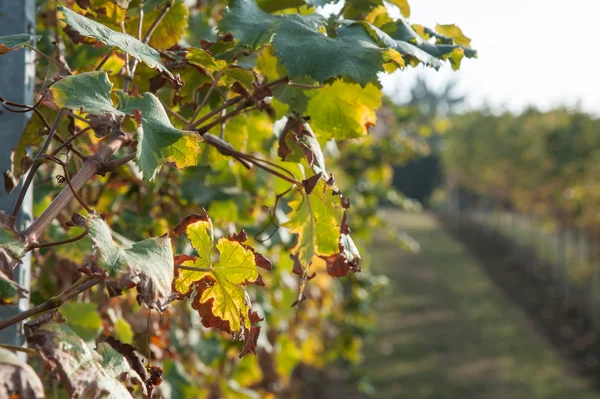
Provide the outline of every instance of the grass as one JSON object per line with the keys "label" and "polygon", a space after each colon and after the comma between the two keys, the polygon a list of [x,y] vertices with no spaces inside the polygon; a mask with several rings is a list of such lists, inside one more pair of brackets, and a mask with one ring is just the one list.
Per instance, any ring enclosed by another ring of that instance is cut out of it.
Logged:
{"label": "grass", "polygon": [[421,243],[421,253],[413,254],[403,252],[385,240],[383,232],[376,240],[371,250],[374,272],[387,274],[391,281],[393,293],[378,304],[378,332],[366,342],[365,369],[377,391],[376,398],[449,399],[490,398],[495,399],[537,399],[546,398],[585,399],[600,398],[583,380],[569,374],[566,368],[542,338],[533,331],[532,327],[522,314],[501,295],[460,245],[443,231],[432,216],[425,214],[418,215],[387,211],[384,218],[407,232]]}

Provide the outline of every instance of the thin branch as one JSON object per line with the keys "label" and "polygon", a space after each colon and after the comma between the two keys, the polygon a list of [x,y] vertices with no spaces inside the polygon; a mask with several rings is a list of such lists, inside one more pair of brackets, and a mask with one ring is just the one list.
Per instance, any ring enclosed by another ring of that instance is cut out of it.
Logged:
{"label": "thin branch", "polygon": [[96,67],[95,69],[96,71],[100,70],[110,57],[112,53],[112,48],[110,48],[108,52]]}
{"label": "thin branch", "polygon": [[[219,107],[213,110],[198,120],[194,122],[188,129],[195,128],[209,119],[222,111],[222,110],[227,108],[232,105],[236,104],[241,101],[245,97],[239,96],[238,96],[226,101]],[[267,84],[268,87],[273,88],[277,87],[289,81],[289,79],[286,75],[285,77],[275,80]]]}
{"label": "thin branch", "polygon": [[212,83],[202,101],[196,108],[195,112],[190,121],[186,126],[186,130],[187,129],[194,127],[194,121],[198,116],[202,109],[204,107],[215,88],[216,87],[221,76],[221,73],[219,72],[214,79]]}
{"label": "thin branch", "polygon": [[17,219],[24,199],[29,187],[30,186],[37,171],[42,163],[42,158],[46,153],[62,117],[65,112],[65,107],[59,111],[59,112],[49,132],[44,144],[36,156],[26,178],[26,179],[19,193],[19,195],[10,217],[9,223],[13,226]]}
{"label": "thin branch", "polygon": [[227,108],[232,105],[236,104],[244,98],[242,96],[238,96],[226,101],[220,106],[210,112],[201,118],[191,124],[191,126],[187,129],[195,128],[209,119],[214,116],[218,114],[223,110]]}
{"label": "thin branch", "polygon": [[88,228],[84,232],[77,236],[68,239],[57,241],[45,243],[39,243],[35,242],[28,245],[28,246],[25,251],[30,251],[34,249],[45,248],[50,247],[57,246],[70,243],[75,242],[82,239],[87,236],[88,232]]}
{"label": "thin branch", "polygon": [[164,6],[159,15],[153,23],[147,32],[142,41],[145,43],[148,43],[155,30],[172,7],[174,3],[174,1],[172,0]]}
{"label": "thin branch", "polygon": [[41,56],[50,62],[51,62],[58,66],[61,70],[65,71],[68,75],[72,75],[72,72],[66,67],[60,63],[56,60],[40,51],[36,48],[32,46],[28,46],[28,47]]}
{"label": "thin branch", "polygon": [[22,352],[32,356],[39,356],[39,355],[34,349],[25,347],[6,344],[0,344],[0,347],[8,350],[13,351]]}
{"label": "thin branch", "polygon": [[144,9],[143,4],[140,4],[139,11],[139,15],[138,34],[138,40],[142,40],[142,36],[144,16]]}
{"label": "thin branch", "polygon": [[115,170],[132,160],[135,159],[136,153],[134,152],[114,160],[109,161],[105,163],[105,172],[110,172]]}
{"label": "thin branch", "polygon": [[318,86],[312,85],[295,83],[291,81],[286,84],[289,86],[301,88],[310,89],[320,89],[324,87],[325,86],[319,85]]}
{"label": "thin branch", "polygon": [[211,268],[202,268],[187,266],[179,265],[175,265],[175,268],[192,271],[205,272],[210,272],[215,271]]}
{"label": "thin branch", "polygon": [[181,122],[185,123],[186,125],[188,124],[188,120],[178,113],[172,109],[162,100],[160,100],[163,106],[167,112],[168,113],[177,119]]}
{"label": "thin branch", "polygon": [[89,289],[95,285],[101,282],[101,280],[97,278],[93,278],[88,276],[84,276],[62,293],[57,296],[51,298],[41,304],[19,313],[12,316],[7,319],[0,322],[0,331],[19,322],[57,308],[70,299]]}
{"label": "thin branch", "polygon": [[79,195],[73,186],[71,182],[70,175],[68,169],[68,155],[66,163],[60,160],[55,157],[46,156],[46,158],[51,159],[63,168],[63,172],[68,186],[71,190],[73,195],[84,209],[89,213],[93,212],[92,210]]}
{"label": "thin branch", "polygon": [[[33,109],[36,114],[41,120],[47,130],[50,131],[51,127],[41,112],[36,108]],[[72,146],[67,144],[67,148],[75,154],[83,161],[85,161],[85,155],[84,155],[78,150]],[[57,133],[55,133],[54,138],[62,144],[64,144],[65,140]]]}
{"label": "thin branch", "polygon": [[[235,116],[239,114],[246,108],[254,104],[250,102],[245,102],[247,103],[242,104],[232,111],[222,116],[218,119],[198,129],[198,131],[201,135],[209,130],[213,127],[222,123]],[[225,111],[224,109],[221,111]]]}
{"label": "thin branch", "polygon": [[57,155],[61,150],[69,145],[74,140],[82,135],[92,129],[90,125],[70,137],[66,140],[49,154],[48,157],[53,157]]}

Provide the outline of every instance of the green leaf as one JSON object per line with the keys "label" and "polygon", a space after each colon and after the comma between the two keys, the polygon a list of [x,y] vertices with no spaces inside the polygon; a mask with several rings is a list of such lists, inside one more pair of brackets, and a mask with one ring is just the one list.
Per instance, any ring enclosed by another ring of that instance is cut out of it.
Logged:
{"label": "green leaf", "polygon": [[158,98],[149,92],[140,97],[130,96],[120,91],[116,93],[120,101],[122,111],[130,115],[141,113],[141,118],[138,123],[137,133],[138,137],[138,143],[136,153],[136,161],[139,166],[144,178],[148,180],[153,180],[163,164],[171,162],[178,168],[197,165],[199,155],[201,150],[202,139],[197,132],[181,130],[173,127],[163,106]]}
{"label": "green leaf", "polygon": [[59,310],[70,328],[78,335],[86,341],[95,341],[99,334],[102,326],[102,321],[97,311],[97,305],[93,303],[85,303],[69,302],[61,306]]}
{"label": "green leaf", "polygon": [[[393,49],[397,51],[402,55],[407,55],[413,57],[424,64],[438,69],[443,63],[433,55],[410,42],[412,40],[417,40],[412,36],[401,36],[401,39],[393,38],[387,33],[373,25],[363,21],[358,21],[344,20],[339,22],[349,26],[361,26],[370,36],[374,40],[383,48]],[[425,43],[430,44],[427,42],[423,42],[421,38],[415,33],[420,43]]]}
{"label": "green leaf", "polygon": [[287,121],[283,130],[279,137],[279,143],[278,154],[283,161],[290,161],[301,162],[303,154],[314,173],[321,175],[326,181],[329,177],[326,169],[324,156],[316,136],[312,130],[310,125],[302,118],[293,117],[287,118],[286,116]]}
{"label": "green leaf", "polygon": [[253,48],[257,48],[264,44],[269,43],[273,34],[272,27],[273,23],[282,19],[282,17],[271,15],[260,9],[255,0],[231,0],[228,9],[219,24],[219,31],[223,33],[231,32],[238,41]]}
{"label": "green leaf", "polygon": [[25,255],[25,251],[26,247],[23,237],[19,236],[15,230],[4,225],[0,223],[0,248],[5,250],[15,259],[20,259]]}
{"label": "green leaf", "polygon": [[0,347],[0,397],[9,398],[22,398],[41,399],[45,398],[44,388],[40,379],[32,367],[9,350]]}
{"label": "green leaf", "polygon": [[40,353],[50,371],[56,372],[70,397],[91,398],[105,397],[120,398],[133,398],[128,390],[120,381],[124,363],[116,360],[120,355],[116,352],[103,356],[103,364],[97,361],[98,354],[91,350],[82,339],[65,324],[50,322],[46,324],[36,324],[28,327],[26,332],[28,344]]}
{"label": "green leaf", "polygon": [[102,71],[94,71],[65,77],[52,85],[49,89],[50,97],[51,101],[59,107],[66,107],[75,110],[80,110],[87,113],[98,114],[103,114],[108,113],[119,116],[125,115],[122,111],[117,110],[114,106],[111,97],[111,90],[113,85],[110,81],[106,72]]}
{"label": "green leaf", "polygon": [[288,70],[290,78],[299,78],[309,75],[320,83],[330,78],[342,76],[349,78],[365,86],[368,82],[377,82],[377,73],[383,71],[382,65],[384,61],[382,51],[360,27],[349,26],[341,28],[335,38],[327,37],[320,31],[312,20],[298,15],[290,15],[280,23],[273,41],[277,55]]}
{"label": "green leaf", "polygon": [[145,63],[150,67],[165,73],[171,75],[160,59],[160,54],[155,49],[127,34],[115,31],[101,24],[87,18],[63,6],[58,6],[57,9],[63,13],[63,21],[79,34],[83,36],[91,37],[105,44],[110,47],[116,47],[129,54],[138,60]]}
{"label": "green leaf", "polygon": [[26,34],[13,34],[15,35],[0,36],[0,55],[6,54],[11,51],[17,50],[24,47],[33,45],[34,42],[40,40],[41,36],[32,35]]}
{"label": "green leaf", "polygon": [[130,288],[133,283],[138,289],[140,302],[150,307],[163,311],[168,307],[171,298],[171,286],[174,275],[173,255],[170,238],[166,236],[149,238],[129,245],[120,245],[113,241],[110,228],[105,221],[95,214],[90,214],[86,219],[78,215],[73,218],[75,224],[89,229],[88,235],[94,243],[95,248],[98,252],[98,265],[105,270],[110,277],[117,280],[124,288]]}
{"label": "green leaf", "polygon": [[372,83],[363,88],[359,85],[338,80],[318,90],[312,90],[307,93],[309,100],[306,114],[311,117],[310,123],[319,141],[323,143],[331,138],[338,140],[360,137],[366,135],[370,126],[375,125],[376,120],[375,110],[381,106],[381,93]]}

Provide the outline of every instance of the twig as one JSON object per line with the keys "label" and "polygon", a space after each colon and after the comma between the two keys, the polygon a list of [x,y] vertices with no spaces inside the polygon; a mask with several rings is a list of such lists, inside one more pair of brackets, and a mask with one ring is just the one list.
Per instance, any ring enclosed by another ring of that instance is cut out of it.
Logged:
{"label": "twig", "polygon": [[71,189],[73,195],[84,209],[89,213],[93,212],[92,210],[79,195],[73,186],[70,177],[68,169],[68,155],[66,163],[64,162],[56,158],[57,157],[46,156],[46,158],[50,159],[62,167],[68,187]]}
{"label": "twig", "polygon": [[[38,117],[39,117],[46,128],[49,132],[51,129],[51,127],[41,112],[36,108],[34,108],[34,111]],[[83,161],[85,161],[86,156],[82,154],[82,153],[72,146],[71,145],[67,145],[66,147],[75,154]],[[62,144],[64,144],[65,140],[57,133],[55,133],[54,138]]]}
{"label": "twig", "polygon": [[[232,111],[222,116],[218,119],[198,129],[198,131],[201,135],[209,130],[213,127],[222,123],[235,116],[239,114],[246,108],[252,105],[252,102],[247,102],[242,104]],[[225,112],[225,109],[221,110]]]}
{"label": "twig", "polygon": [[194,114],[191,119],[189,123],[186,125],[186,129],[188,129],[194,127],[194,121],[198,116],[202,109],[204,107],[213,91],[217,85],[219,80],[221,76],[221,72],[217,73],[217,74],[208,90],[202,101],[197,107]]}
{"label": "twig", "polygon": [[318,86],[312,85],[295,83],[291,81],[286,84],[289,86],[301,88],[310,89],[320,89],[324,87],[325,86],[319,85]]}
{"label": "twig", "polygon": [[15,351],[20,352],[27,353],[28,355],[37,356],[39,355],[34,349],[30,348],[12,345],[6,344],[0,344],[0,347],[11,351]]}
{"label": "twig", "polygon": [[49,132],[44,144],[36,156],[26,178],[26,179],[21,189],[10,218],[9,223],[13,226],[17,219],[24,199],[30,185],[34,177],[42,162],[42,158],[46,153],[62,117],[65,112],[65,107],[59,111],[59,112]]}
{"label": "twig", "polygon": [[144,9],[143,4],[140,4],[139,11],[139,15],[138,34],[138,40],[142,40],[142,35],[144,16]]}
{"label": "twig", "polygon": [[188,120],[178,113],[172,109],[162,100],[160,100],[163,106],[167,112],[168,113],[179,120],[187,125],[188,124]]}
{"label": "twig", "polygon": [[226,101],[219,107],[218,107],[196,121],[192,123],[188,129],[193,128],[195,128],[215,115],[220,113],[223,110],[227,108],[232,105],[236,104],[242,100],[243,98],[242,96],[238,96]]}
{"label": "twig", "polygon": [[60,151],[61,150],[66,147],[73,141],[78,137],[79,137],[90,130],[91,130],[91,126],[88,126],[70,137],[66,140],[49,154],[48,153],[48,157],[53,157],[57,155]]}
{"label": "twig", "polygon": [[[219,113],[224,109],[241,101],[245,97],[239,96],[238,96],[226,101],[219,107],[213,110],[198,120],[193,123],[188,129],[195,128],[201,124],[215,115]],[[288,82],[290,80],[286,75],[285,77],[278,79],[267,84],[268,87],[272,88],[280,86],[280,85]]]}
{"label": "twig", "polygon": [[92,287],[100,282],[101,280],[97,278],[93,278],[88,276],[84,276],[62,293],[49,299],[43,303],[6,319],[0,322],[0,331],[10,326],[27,319],[41,314],[59,307],[67,301]]}
{"label": "twig", "polygon": [[135,159],[136,153],[134,152],[129,154],[128,154],[118,159],[112,160],[105,163],[105,172],[110,172],[115,170],[132,160]]}
{"label": "twig", "polygon": [[45,243],[41,243],[33,242],[35,243],[30,243],[26,249],[26,251],[30,251],[34,249],[45,248],[50,247],[57,246],[70,243],[75,242],[86,237],[88,233],[88,229],[87,228],[84,232],[77,236],[68,239],[57,241]]}
{"label": "twig", "polygon": [[142,41],[145,43],[148,43],[155,30],[172,7],[174,2],[173,0],[170,1],[164,6],[159,15],[153,23],[147,32]]}
{"label": "twig", "polygon": [[95,69],[96,71],[100,70],[110,57],[112,53],[112,48],[110,48],[108,52],[96,67]]}
{"label": "twig", "polygon": [[51,57],[45,54],[34,47],[32,46],[27,46],[31,49],[38,54],[50,62],[54,63],[56,65],[61,69],[67,73],[68,75],[72,75],[72,72],[66,67]]}

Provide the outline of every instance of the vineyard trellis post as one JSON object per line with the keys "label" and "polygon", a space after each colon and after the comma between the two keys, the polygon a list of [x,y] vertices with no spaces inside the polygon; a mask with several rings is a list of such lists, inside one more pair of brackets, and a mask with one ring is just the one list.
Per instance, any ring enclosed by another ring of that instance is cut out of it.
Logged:
{"label": "vineyard trellis post", "polygon": [[[32,104],[35,74],[34,53],[30,49],[25,51],[16,51],[3,55],[0,59],[0,95],[8,97],[13,101],[26,104]],[[33,34],[35,30],[35,0],[0,0],[0,35],[8,35],[26,32]],[[0,147],[0,170],[5,171],[9,169],[11,164],[11,153],[18,141],[30,115],[25,113],[1,112],[0,117],[0,139],[2,143]],[[22,346],[25,340],[21,330],[21,323],[0,331],[0,343]],[[28,254],[14,272],[16,281],[25,288],[29,289],[30,271],[30,254]],[[32,219],[32,190],[30,189],[22,207],[17,225],[18,229],[23,229]],[[29,305],[29,298],[21,298],[15,306],[0,306],[0,320],[7,318],[26,309]],[[10,213],[16,201],[19,191],[17,187],[10,195],[1,187],[0,192],[0,209]]]}

